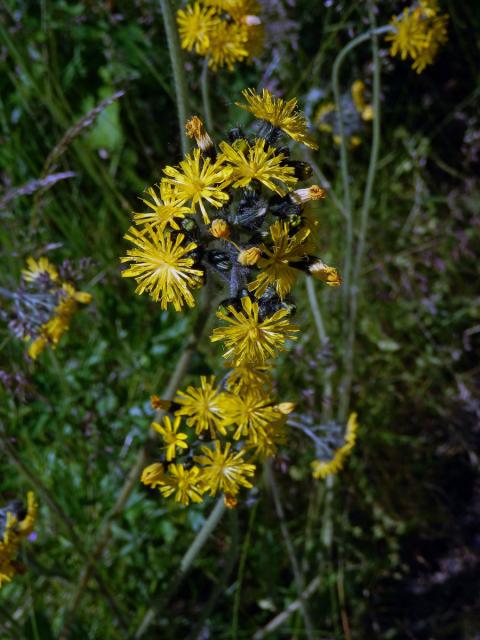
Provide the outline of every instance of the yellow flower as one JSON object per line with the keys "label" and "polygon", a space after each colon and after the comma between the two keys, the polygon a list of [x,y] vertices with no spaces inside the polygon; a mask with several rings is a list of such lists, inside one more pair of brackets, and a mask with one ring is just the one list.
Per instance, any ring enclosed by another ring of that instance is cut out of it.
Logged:
{"label": "yellow flower", "polygon": [[141,478],[141,482],[146,485],[154,488],[159,485],[163,485],[165,474],[163,465],[159,463],[155,463],[148,466],[143,470]]}
{"label": "yellow flower", "polygon": [[30,343],[28,350],[28,354],[31,359],[34,360],[41,354],[48,344],[48,339],[42,335],[37,338]]}
{"label": "yellow flower", "polygon": [[0,589],[5,582],[10,582],[16,573],[16,569],[15,560],[20,546],[21,540],[29,535],[33,530],[37,515],[38,507],[34,494],[28,491],[27,498],[27,509],[26,514],[20,522],[17,516],[11,512],[7,511],[3,530],[3,534],[0,538]]}
{"label": "yellow flower", "polygon": [[181,464],[171,464],[168,468],[168,474],[165,475],[164,482],[160,487],[160,491],[164,497],[168,497],[174,494],[175,501],[179,502],[186,506],[192,501],[198,503],[203,502],[202,495],[205,491],[199,467],[194,467],[187,469]]}
{"label": "yellow flower", "polygon": [[186,441],[188,437],[186,433],[178,432],[181,422],[181,418],[176,416],[173,422],[169,416],[164,416],[162,425],[155,422],[152,423],[152,427],[161,435],[164,442],[165,442],[166,456],[166,460],[169,461],[173,460],[176,456],[176,452],[177,448],[182,449],[188,449],[188,445]]}
{"label": "yellow flower", "polygon": [[129,231],[124,237],[137,247],[128,251],[127,256],[121,258],[121,262],[128,262],[132,263],[128,269],[122,272],[122,277],[134,277],[138,285],[135,292],[140,295],[146,290],[155,301],[160,301],[162,309],[166,309],[169,303],[172,303],[176,311],[180,311],[183,305],[194,306],[194,299],[190,290],[203,284],[203,271],[194,267],[195,259],[190,255],[198,246],[193,242],[188,242],[184,244],[185,236],[180,233],[175,237],[170,233],[157,230],[150,225],[146,225],[145,229],[141,231],[133,227]]}
{"label": "yellow flower", "polygon": [[248,39],[248,29],[244,24],[222,20],[217,20],[212,30],[210,36],[210,44],[208,50],[208,63],[214,72],[223,67],[227,67],[228,71],[233,71],[235,63],[240,62],[249,56],[246,46]]}
{"label": "yellow flower", "polygon": [[225,167],[219,162],[212,163],[210,158],[202,159],[200,153],[200,149],[195,149],[191,155],[187,155],[185,159],[180,162],[180,169],[168,166],[164,170],[166,177],[161,182],[172,186],[172,196],[177,204],[189,204],[194,212],[199,205],[204,221],[207,225],[210,221],[206,210],[204,200],[216,208],[220,208],[228,201],[229,197],[223,190],[232,170]]}
{"label": "yellow flower", "polygon": [[27,268],[22,271],[22,275],[25,281],[31,282],[35,280],[43,274],[48,274],[48,275],[52,281],[57,281],[59,277],[56,267],[45,257],[41,257],[37,260],[31,257],[27,257]]}
{"label": "yellow flower", "polygon": [[414,61],[412,67],[420,74],[428,64],[432,64],[440,48],[448,39],[447,31],[448,15],[437,15],[438,4],[430,2],[422,2],[415,8],[407,8],[398,16],[393,17],[391,23],[394,32],[387,34],[386,40],[391,42],[390,54],[394,56],[399,55],[403,59],[410,57]]}
{"label": "yellow flower", "polygon": [[225,414],[228,424],[233,424],[237,426],[233,436],[235,440],[246,437],[252,442],[256,443],[261,434],[266,429],[267,425],[276,421],[282,416],[273,403],[270,397],[257,389],[252,389],[244,392],[241,396],[229,395],[225,403]]}
{"label": "yellow flower", "polygon": [[242,249],[238,254],[237,259],[239,263],[243,266],[253,266],[257,263],[261,256],[262,250],[258,247],[253,246],[246,249]]}
{"label": "yellow flower", "polygon": [[302,260],[306,256],[305,241],[311,231],[303,229],[293,235],[289,235],[290,230],[288,222],[278,220],[270,226],[271,246],[262,245],[262,256],[258,262],[261,272],[253,282],[248,285],[248,289],[258,297],[262,296],[270,285],[274,286],[279,296],[283,299],[291,290],[297,278],[299,271],[291,265]]}
{"label": "yellow flower", "polygon": [[278,452],[278,447],[286,444],[287,440],[286,421],[286,416],[281,416],[280,418],[267,424],[262,430],[258,431],[256,439],[249,438],[246,443],[246,448],[254,450],[254,456],[261,459],[270,458],[276,456]]}
{"label": "yellow flower", "polygon": [[276,350],[283,350],[285,341],[289,338],[295,339],[294,333],[300,330],[286,319],[290,312],[282,308],[263,320],[259,320],[259,307],[257,302],[253,302],[249,297],[241,298],[242,310],[238,311],[232,306],[227,307],[228,315],[222,311],[217,312],[217,316],[230,326],[214,328],[211,338],[211,342],[224,341],[228,350],[223,357],[235,359],[235,366],[246,363],[264,364],[267,359],[274,356]]}
{"label": "yellow flower", "polygon": [[248,104],[235,103],[240,107],[252,113],[255,117],[269,122],[274,128],[278,128],[282,130],[293,139],[313,149],[317,149],[318,145],[314,141],[307,133],[307,123],[305,117],[297,109],[297,99],[293,98],[287,101],[272,95],[267,89],[263,89],[261,95],[258,95],[254,89],[247,89],[241,92]]}
{"label": "yellow flower", "polygon": [[153,202],[142,198],[142,201],[152,210],[147,212],[134,214],[134,220],[137,225],[149,224],[154,228],[158,227],[161,232],[167,225],[178,231],[180,228],[176,221],[176,218],[183,219],[188,212],[190,208],[167,202],[163,202],[157,194],[153,187],[149,187],[145,190],[151,198]]}
{"label": "yellow flower", "polygon": [[190,51],[194,50],[201,55],[205,55],[210,45],[210,34],[215,25],[218,21],[215,10],[206,7],[202,7],[197,1],[192,5],[187,5],[186,10],[180,9],[177,12],[177,22],[182,48]]}
{"label": "yellow flower", "polygon": [[215,386],[215,377],[211,376],[209,381],[206,376],[201,376],[199,389],[190,385],[185,392],[178,390],[175,402],[182,406],[174,413],[178,416],[188,416],[186,421],[188,426],[194,427],[197,434],[201,434],[204,431],[209,430],[212,439],[216,437],[217,432],[226,436],[226,429],[223,423],[224,416],[223,409],[225,394],[220,392],[219,388]]}
{"label": "yellow flower", "polygon": [[358,429],[357,414],[352,412],[349,417],[346,429],[344,444],[335,451],[332,460],[316,460],[311,463],[312,469],[312,474],[315,479],[323,479],[329,475],[336,474],[343,469],[345,460],[352,450],[356,442]]}
{"label": "yellow flower", "polygon": [[226,383],[226,388],[234,394],[242,395],[251,390],[256,390],[260,391],[266,389],[270,390],[272,386],[272,380],[270,374],[271,367],[267,365],[256,365],[248,363],[236,367],[229,372]]}
{"label": "yellow flower", "polygon": [[234,453],[230,452],[231,446],[230,442],[225,444],[224,452],[222,452],[221,444],[218,440],[214,442],[215,449],[213,450],[207,447],[200,447],[203,455],[195,457],[195,461],[202,465],[202,478],[206,488],[210,491],[210,495],[214,496],[219,490],[231,496],[235,496],[238,493],[241,486],[248,488],[252,487],[251,482],[246,478],[253,476],[255,472],[255,465],[245,462],[244,457],[245,453],[241,451]]}
{"label": "yellow flower", "polygon": [[227,239],[230,237],[230,228],[226,220],[222,219],[214,219],[211,224],[210,231],[211,235],[216,238],[220,238]]}
{"label": "yellow flower", "polygon": [[363,81],[358,80],[353,83],[351,89],[351,93],[354,104],[357,111],[361,117],[365,121],[369,121],[373,120],[374,114],[372,105],[367,104],[364,97],[365,89],[365,85]]}
{"label": "yellow flower", "polygon": [[284,154],[280,153],[273,147],[268,146],[263,139],[257,139],[253,145],[247,145],[243,148],[232,146],[224,142],[219,143],[222,153],[219,157],[226,165],[232,168],[230,179],[234,188],[242,188],[248,186],[254,179],[280,195],[284,195],[287,191],[284,187],[297,181],[293,167],[282,164],[285,159]]}

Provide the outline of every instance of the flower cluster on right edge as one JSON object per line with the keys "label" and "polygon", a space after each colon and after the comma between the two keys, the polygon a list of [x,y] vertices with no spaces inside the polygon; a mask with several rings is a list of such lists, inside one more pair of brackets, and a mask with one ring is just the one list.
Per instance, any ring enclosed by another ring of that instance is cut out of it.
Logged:
{"label": "flower cluster on right edge", "polygon": [[405,10],[401,14],[392,18],[391,25],[393,31],[386,36],[386,40],[391,42],[390,55],[395,56],[399,55],[404,60],[408,57],[413,60],[412,68],[420,73],[429,65],[433,63],[441,46],[447,42],[448,38],[447,29],[448,15],[439,13],[438,0],[420,0]]}
{"label": "flower cluster on right edge", "polygon": [[287,418],[295,406],[290,402],[279,402],[274,398],[271,372],[277,352],[284,350],[287,340],[295,339],[299,328],[290,321],[296,307],[291,292],[297,278],[303,274],[335,287],[342,283],[337,270],[315,255],[318,220],[308,204],[325,198],[325,191],[317,185],[299,187],[299,182],[313,175],[309,164],[292,159],[284,136],[315,148],[295,99],[286,101],[264,91],[245,90],[245,103],[237,104],[257,118],[250,133],[235,127],[225,140],[216,145],[196,115],[186,125],[188,135],[196,140],[197,148],[176,166],[167,166],[160,184],[147,190],[149,211],[134,214],[132,227],[126,237],[134,246],[121,261],[130,264],[122,275],[137,280],[137,294],[147,293],[165,309],[171,305],[178,311],[195,305],[195,292],[211,278],[226,295],[216,314],[222,325],[215,327],[210,340],[221,343],[229,372],[220,379],[201,377],[200,384],[179,392],[172,402],[155,397],[152,404],[160,411],[153,426],[163,441],[162,458],[144,470],[142,481],[185,505],[203,500],[203,495],[223,492],[227,506],[233,506],[242,487],[251,488],[257,460],[276,455],[277,447],[285,441]]}

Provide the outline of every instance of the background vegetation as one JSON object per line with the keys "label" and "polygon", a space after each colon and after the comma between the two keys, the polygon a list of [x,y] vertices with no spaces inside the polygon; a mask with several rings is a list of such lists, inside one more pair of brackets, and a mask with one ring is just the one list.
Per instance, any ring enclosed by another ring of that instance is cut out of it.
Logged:
{"label": "background vegetation", "polygon": [[[264,483],[220,523],[186,579],[173,592],[172,584],[182,557],[211,509],[210,504],[183,509],[138,484],[125,502],[119,493],[148,435],[150,394],[162,391],[185,347],[193,317],[162,311],[120,278],[118,257],[126,251],[122,239],[143,188],[158,181],[162,165],[178,162],[180,149],[170,65],[159,5],[152,0],[85,2],[5,0],[0,11],[0,286],[15,289],[26,257],[47,252],[53,261],[91,259],[83,288],[93,293],[94,303],[79,315],[58,349],[30,362],[4,322],[0,328],[0,493],[3,503],[33,487],[41,504],[36,540],[26,546],[22,561],[28,570],[0,591],[0,637],[28,639],[133,638],[153,599],[160,609],[144,638],[250,638],[299,597],[279,527],[288,529],[306,586],[319,576],[307,605],[315,625],[315,638],[476,639],[480,610],[474,578],[480,568],[478,450],[480,427],[478,348],[480,325],[478,290],[480,124],[478,116],[479,3],[443,1],[450,18],[449,41],[435,64],[418,77],[406,63],[391,59],[382,40],[382,136],[360,300],[352,407],[359,413],[360,440],[344,472],[333,482],[314,482],[310,473],[311,449],[294,436],[274,468],[283,511],[282,519]],[[242,121],[233,104],[244,87],[268,84],[287,97],[298,96],[302,105],[313,87],[330,93],[331,66],[342,45],[368,28],[366,2],[265,1],[282,38],[256,65],[214,75],[210,85],[217,134]],[[335,385],[340,308],[338,292],[317,288],[330,342],[320,343],[305,289],[296,292],[303,335],[277,371],[279,391],[308,411],[322,404],[321,372],[329,368]],[[344,224],[333,197],[341,194],[338,148],[320,133],[321,149],[312,156],[330,184],[331,195],[319,211],[326,260],[341,266],[345,247]],[[359,77],[371,87],[371,55],[368,44],[354,51],[341,77],[343,92]],[[365,179],[371,131],[365,130],[363,144],[351,153],[352,190],[357,208]],[[192,360],[189,375],[212,371],[216,351],[204,340]],[[299,608],[269,638],[305,638]],[[201,112],[199,63],[189,57],[188,74],[192,111]],[[404,4],[387,0],[377,4],[377,22],[384,25]],[[48,189],[31,183],[54,172],[74,172]],[[117,92],[116,99],[82,122],[91,109]],[[107,543],[102,554],[93,554],[102,535]],[[95,571],[84,577],[93,555]]]}

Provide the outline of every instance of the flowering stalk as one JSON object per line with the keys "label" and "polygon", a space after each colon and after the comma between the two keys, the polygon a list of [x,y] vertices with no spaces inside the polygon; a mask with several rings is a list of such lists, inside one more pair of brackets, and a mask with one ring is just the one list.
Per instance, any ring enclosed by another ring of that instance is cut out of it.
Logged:
{"label": "flowering stalk", "polygon": [[182,153],[185,155],[188,151],[190,147],[189,141],[184,129],[184,124],[187,120],[189,108],[187,81],[185,75],[183,54],[181,48],[171,3],[171,0],[159,0],[161,8],[167,40],[173,74],[178,115]]}
{"label": "flowering stalk", "polygon": [[350,287],[351,266],[353,250],[353,216],[350,183],[350,176],[348,166],[348,145],[345,133],[345,126],[341,101],[339,82],[339,76],[341,67],[348,54],[355,48],[372,37],[373,33],[377,35],[393,31],[393,29],[390,25],[386,25],[377,29],[371,30],[358,36],[348,43],[339,53],[334,63],[332,71],[332,85],[338,119],[340,138],[340,150],[341,172],[343,185],[344,199],[344,210],[346,218],[346,250],[343,271],[344,288],[343,291],[343,300],[344,312],[347,313],[347,301],[349,297]]}

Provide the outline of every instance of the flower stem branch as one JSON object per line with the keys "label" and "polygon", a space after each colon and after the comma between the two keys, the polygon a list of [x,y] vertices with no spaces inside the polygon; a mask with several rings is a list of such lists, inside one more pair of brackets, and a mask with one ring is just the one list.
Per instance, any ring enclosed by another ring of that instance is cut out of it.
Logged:
{"label": "flower stem branch", "polygon": [[188,153],[190,145],[185,130],[185,124],[188,118],[189,110],[188,90],[185,72],[183,51],[181,49],[173,8],[170,0],[159,0],[161,8],[167,40],[173,75],[178,116],[180,132],[181,147],[183,155]]}
{"label": "flower stem branch", "polygon": [[349,299],[350,306],[348,316],[348,327],[347,340],[344,351],[344,375],[342,383],[338,417],[341,422],[347,418],[350,400],[350,394],[353,375],[354,349],[356,330],[356,319],[358,307],[358,301],[360,274],[365,249],[374,180],[377,168],[380,143],[381,116],[380,109],[380,61],[378,51],[378,34],[384,32],[387,28],[376,29],[374,13],[371,2],[368,3],[369,17],[373,28],[370,32],[372,52],[373,72],[373,79],[372,96],[374,117],[373,121],[372,140],[368,170],[360,217],[360,223],[357,248],[355,253],[353,269],[350,282]]}
{"label": "flower stem branch", "polygon": [[210,95],[209,81],[208,66],[208,56],[203,63],[201,77],[201,90],[203,110],[205,119],[206,126],[208,131],[212,134],[213,130],[213,117],[211,108]]}
{"label": "flower stem branch", "polygon": [[332,85],[334,96],[336,109],[338,116],[340,140],[340,157],[341,169],[344,197],[343,207],[346,218],[346,250],[343,271],[343,301],[344,311],[347,312],[347,302],[349,298],[350,288],[351,266],[353,251],[353,242],[354,232],[352,202],[350,186],[350,176],[348,166],[348,158],[347,139],[345,135],[345,127],[342,108],[339,81],[340,69],[345,59],[352,50],[364,42],[378,35],[391,31],[392,27],[388,25],[371,30],[358,36],[348,43],[339,53],[335,60],[332,70]]}
{"label": "flower stem branch", "polygon": [[[305,587],[303,578],[299,563],[296,557],[295,550],[288,531],[285,514],[277,485],[275,479],[271,463],[267,461],[266,466],[267,477],[271,490],[276,512],[280,523],[280,528],[290,562],[297,590],[299,595],[303,593]],[[305,602],[302,600],[300,606],[305,626],[306,637],[310,640],[315,638],[313,625]]]}

